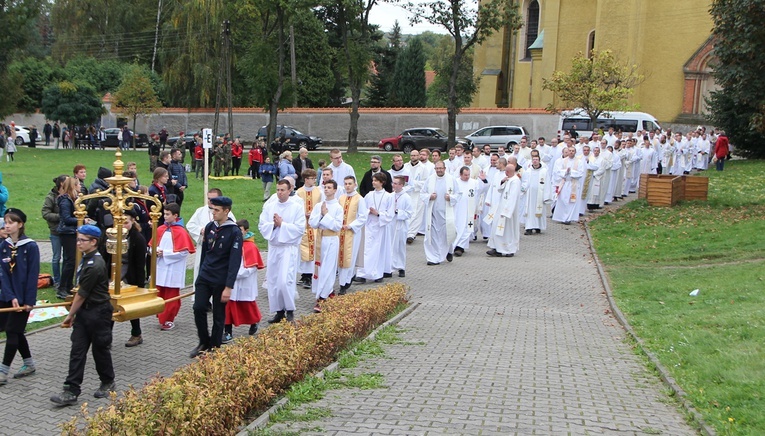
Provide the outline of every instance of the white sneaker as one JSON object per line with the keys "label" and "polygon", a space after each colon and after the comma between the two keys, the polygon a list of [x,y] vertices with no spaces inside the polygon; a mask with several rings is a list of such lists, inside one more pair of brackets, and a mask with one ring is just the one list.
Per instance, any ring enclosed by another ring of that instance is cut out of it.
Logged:
{"label": "white sneaker", "polygon": [[172,330],[175,326],[173,322],[167,321],[161,326],[161,330],[163,331],[167,331]]}

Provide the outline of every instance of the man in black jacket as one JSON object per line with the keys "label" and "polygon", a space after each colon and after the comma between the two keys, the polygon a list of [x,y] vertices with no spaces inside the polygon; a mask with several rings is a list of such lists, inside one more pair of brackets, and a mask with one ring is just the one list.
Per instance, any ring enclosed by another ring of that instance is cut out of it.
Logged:
{"label": "man in black jacket", "polygon": [[370,159],[370,169],[365,173],[359,186],[359,192],[362,197],[373,190],[372,179],[374,174],[382,173],[386,176],[386,180],[383,186],[384,190],[389,193],[392,192],[392,179],[390,174],[385,170],[381,168],[381,157],[378,155],[373,155]]}
{"label": "man in black jacket", "polygon": [[[201,353],[221,346],[225,320],[225,307],[230,298],[233,287],[241,264],[243,236],[235,222],[228,217],[233,202],[229,197],[220,196],[209,200],[213,219],[205,228],[202,246],[199,273],[195,283],[195,299],[193,307],[195,321],[200,344],[191,351],[190,357],[194,358]],[[213,320],[212,332],[208,331],[207,310],[207,303],[212,296]]]}
{"label": "man in black jacket", "polygon": [[176,196],[176,201],[179,206],[182,206],[184,195],[184,190],[188,187],[188,183],[185,168],[181,162],[182,160],[182,154],[181,150],[177,148],[173,148],[171,151],[171,161],[168,170],[170,174],[170,182],[172,185],[173,191]]}
{"label": "man in black jacket", "polygon": [[304,184],[304,182],[301,175],[304,170],[309,169],[314,169],[313,163],[308,157],[308,150],[305,148],[300,148],[298,157],[297,157],[292,160],[292,163],[299,178],[296,181],[296,189],[302,187]]}

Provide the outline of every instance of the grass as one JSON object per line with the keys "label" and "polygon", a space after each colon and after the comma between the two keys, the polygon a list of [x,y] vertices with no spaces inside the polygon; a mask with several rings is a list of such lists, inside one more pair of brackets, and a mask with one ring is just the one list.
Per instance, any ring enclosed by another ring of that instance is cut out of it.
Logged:
{"label": "grass", "polygon": [[[727,161],[725,172],[707,171],[710,181],[709,202],[684,202],[673,208],[654,208],[641,201],[633,202],[592,222],[591,227],[596,248],[609,276],[618,305],[647,346],[669,370],[707,422],[721,434],[759,435],[765,426],[765,369],[765,295],[762,291],[765,280],[765,180],[765,162],[759,161]],[[695,289],[701,290],[695,298],[688,294]]]}
{"label": "grass", "polygon": [[319,432],[324,431],[317,427],[297,429],[290,429],[286,431],[276,430],[270,427],[274,424],[284,423],[288,425],[293,424],[310,422],[333,416],[332,411],[325,407],[311,407],[307,405],[323,398],[328,391],[338,389],[354,388],[363,390],[384,388],[384,376],[379,373],[364,373],[356,374],[348,370],[357,367],[359,363],[367,359],[385,357],[384,345],[395,344],[409,344],[401,340],[400,335],[404,330],[394,326],[387,326],[380,330],[374,339],[362,340],[340,354],[338,360],[339,371],[326,371],[322,377],[308,377],[290,387],[286,394],[288,401],[282,408],[270,416],[268,427],[251,432],[251,435],[265,436],[276,435],[297,435],[303,432]]}
{"label": "grass", "polygon": [[[35,240],[49,239],[49,230],[40,213],[44,198],[53,186],[52,179],[60,174],[71,175],[74,165],[81,163],[86,166],[88,174],[86,181],[89,187],[95,178],[98,168],[102,166],[112,170],[115,159],[115,150],[67,150],[31,149],[22,146],[15,156],[15,162],[0,162],[0,170],[3,175],[3,181],[9,192],[8,207],[17,207],[28,215],[27,234]],[[256,226],[263,202],[263,188],[260,180],[242,179],[211,180],[208,187],[217,187],[234,200],[233,212],[238,219],[245,218],[249,220],[252,226]],[[203,180],[194,179],[194,173],[189,173],[189,188],[185,194],[182,216],[188,220],[196,208],[204,204]],[[147,150],[125,151],[121,159],[126,163],[132,161],[137,163],[138,177],[141,183],[147,185],[151,183]],[[353,166],[359,179],[369,167],[369,157],[372,153],[359,152],[351,154],[344,154],[346,162]],[[320,152],[311,152],[309,156],[317,168],[320,158],[330,163],[328,150]],[[390,168],[393,154],[382,154],[384,168]],[[259,233],[255,231],[258,245],[265,246]],[[246,161],[239,173],[247,175]]]}

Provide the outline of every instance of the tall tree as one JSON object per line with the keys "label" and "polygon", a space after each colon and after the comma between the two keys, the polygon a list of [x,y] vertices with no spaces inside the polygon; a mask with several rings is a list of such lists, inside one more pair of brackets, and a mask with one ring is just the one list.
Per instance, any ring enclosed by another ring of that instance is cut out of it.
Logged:
{"label": "tall tree", "polygon": [[341,42],[343,56],[341,58],[344,64],[347,82],[350,93],[350,125],[348,137],[348,152],[355,152],[358,148],[358,126],[360,101],[363,88],[369,78],[375,40],[382,36],[376,34],[377,28],[368,21],[373,7],[377,4],[377,0],[329,0],[324,6],[324,16],[331,28],[335,31]]}
{"label": "tall tree", "polygon": [[114,92],[119,86],[122,80],[128,65],[124,63],[114,60],[105,60],[92,57],[76,56],[68,61],[63,72],[67,79],[72,82],[82,82],[90,84],[100,95],[110,92]]}
{"label": "tall tree", "polygon": [[413,38],[398,58],[392,83],[391,92],[401,107],[425,107],[427,102],[425,82],[425,65],[426,61],[421,41],[417,38]]}
{"label": "tall tree", "polygon": [[[163,27],[163,39],[164,43],[158,51],[169,104],[181,107],[214,107],[218,75],[221,58],[221,40],[222,23],[227,12],[223,0],[188,0],[183,2],[179,2],[168,8],[170,17]],[[150,35],[153,39],[153,30]]]}
{"label": "tall tree", "polygon": [[549,79],[543,79],[543,89],[552,91],[558,99],[556,103],[548,104],[547,111],[558,113],[567,108],[579,108],[593,121],[593,125],[599,116],[605,112],[627,110],[632,108],[628,100],[634,91],[634,87],[643,80],[642,75],[638,74],[636,65],[630,65],[619,62],[610,50],[598,51],[593,50],[589,57],[580,51],[572,60],[572,66],[569,72],[555,71]]}
{"label": "tall tree", "polygon": [[398,105],[392,98],[392,87],[393,77],[395,73],[396,63],[401,50],[401,30],[398,21],[396,21],[390,33],[386,42],[376,50],[374,58],[375,68],[375,72],[371,79],[370,87],[367,93],[367,105],[373,107],[379,107],[394,106]]}
{"label": "tall tree", "polygon": [[92,86],[85,84],[77,84],[68,81],[64,81],[47,87],[43,94],[41,109],[47,119],[60,121],[71,127],[93,123],[97,121],[105,112],[100,98]]}
{"label": "tall tree", "polygon": [[129,2],[118,0],[56,0],[53,4],[51,15],[55,40],[52,51],[53,57],[63,64],[75,56],[95,56],[101,59],[114,59],[128,61],[150,62],[153,50],[154,32],[154,14],[145,12],[157,10],[155,0],[134,0]]}
{"label": "tall tree", "polygon": [[715,81],[720,87],[719,91],[712,92],[708,104],[711,114],[710,119],[714,125],[725,130],[731,141],[736,147],[737,152],[745,156],[761,158],[765,157],[765,144],[762,139],[765,132],[765,80],[762,73],[765,69],[765,29],[762,24],[765,20],[765,9],[759,0],[714,0],[710,9],[714,22],[713,35],[715,39],[714,53],[717,59],[713,67]]}
{"label": "tall tree", "polygon": [[[162,105],[151,82],[149,71],[142,67],[135,65],[128,69],[119,87],[114,94],[113,99],[115,107],[124,115],[133,119],[132,131],[135,131],[137,117],[158,113]],[[136,147],[136,138],[133,134],[133,147],[134,151]]]}
{"label": "tall tree", "polygon": [[21,87],[23,92],[16,101],[16,110],[27,113],[34,113],[41,105],[43,91],[53,83],[61,79],[61,72],[59,68],[49,62],[31,57],[27,57],[13,62],[7,67],[10,74],[15,74],[22,78]]}
{"label": "tall tree", "polygon": [[333,105],[329,98],[334,79],[332,69],[334,52],[330,45],[323,24],[315,15],[312,10],[298,8],[293,16],[292,22],[294,26],[297,76],[298,81],[296,90],[299,106],[316,107],[325,107]]}
{"label": "tall tree", "polygon": [[[430,62],[436,74],[433,82],[427,90],[427,107],[448,107],[449,85],[451,63],[454,47],[453,43],[448,35],[444,35],[444,37],[435,48]],[[473,74],[473,49],[466,51],[462,61],[456,84],[457,98],[457,107],[468,107],[478,89],[479,78]]]}
{"label": "tall tree", "polygon": [[34,24],[40,15],[45,3],[43,0],[3,0],[0,4],[0,48],[0,81],[3,85],[4,95],[0,102],[0,118],[17,111],[16,104],[23,95],[22,87],[23,77],[17,72],[11,73],[7,71],[8,65],[14,58],[25,53],[29,43],[34,37],[36,29]]}
{"label": "tall tree", "polygon": [[474,45],[481,43],[495,32],[504,27],[509,27],[514,30],[518,29],[521,24],[516,4],[501,0],[489,0],[478,2],[466,0],[436,0],[415,4],[410,3],[406,8],[413,14],[412,23],[425,21],[431,24],[441,26],[453,37],[454,51],[450,60],[451,67],[449,73],[447,105],[448,133],[448,146],[454,146],[456,135],[456,118],[461,108],[457,91],[457,87],[465,55]]}

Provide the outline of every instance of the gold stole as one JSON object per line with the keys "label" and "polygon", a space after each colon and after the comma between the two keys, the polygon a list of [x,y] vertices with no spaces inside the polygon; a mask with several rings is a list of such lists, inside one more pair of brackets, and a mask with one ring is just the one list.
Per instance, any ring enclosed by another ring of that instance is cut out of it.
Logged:
{"label": "gold stole", "polygon": [[[583,189],[582,198],[586,200],[589,190],[590,184],[594,170],[590,170],[589,168],[585,171],[587,171],[585,178]],[[594,155],[590,155],[587,160],[591,163],[594,159]]]}
{"label": "gold stole", "polygon": [[[353,267],[351,258],[352,256],[354,234],[352,230],[349,229],[340,231],[339,241],[338,268],[346,268]],[[342,206],[343,210],[343,226],[349,225],[356,219],[358,211],[358,206],[360,199],[360,194],[349,197],[344,194],[339,197],[339,202]]]}
{"label": "gold stole", "polygon": [[[571,185],[570,202],[573,203],[577,201],[578,182],[579,183],[578,179],[572,178]],[[574,157],[573,160],[574,164],[573,165],[573,170],[578,170],[578,166],[581,159],[581,157]],[[568,169],[568,165],[567,166]]]}
{"label": "gold stole", "polygon": [[[313,261],[315,249],[316,233],[315,229],[311,228],[307,219],[306,221],[306,230],[301,241],[300,247],[301,255],[301,262]],[[321,198],[321,194],[318,188],[314,187],[310,192],[302,188],[298,189],[297,195],[304,200],[305,213],[310,215],[315,204],[319,202]]]}

